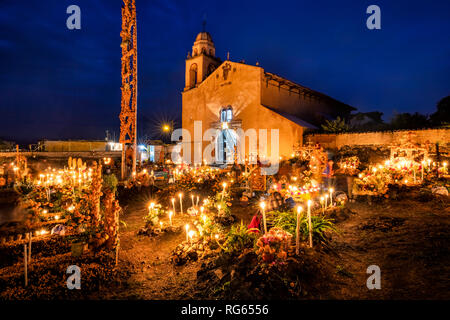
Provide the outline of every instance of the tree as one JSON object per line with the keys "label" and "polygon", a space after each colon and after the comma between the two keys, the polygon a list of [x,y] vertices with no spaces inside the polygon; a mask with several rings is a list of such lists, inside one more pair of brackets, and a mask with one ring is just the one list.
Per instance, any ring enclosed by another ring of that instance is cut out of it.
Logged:
{"label": "tree", "polygon": [[430,120],[432,125],[435,126],[449,126],[450,124],[450,96],[448,96],[443,98],[438,102],[437,107],[437,111],[430,116]]}
{"label": "tree", "polygon": [[333,121],[327,120],[326,119],[325,124],[322,125],[323,130],[328,133],[336,133],[347,132],[349,131],[349,127],[346,123],[344,119],[342,119],[338,116],[336,120],[331,120]]}
{"label": "tree", "polygon": [[415,112],[414,114],[406,113],[401,113],[395,114],[390,123],[390,127],[394,130],[405,129],[418,129],[425,128],[430,126],[430,122],[427,116]]}
{"label": "tree", "polygon": [[0,140],[0,150],[13,150],[14,146],[15,145],[11,142],[5,141],[1,139]]}
{"label": "tree", "polygon": [[359,132],[376,131],[385,130],[387,125],[384,122],[382,118],[383,113],[378,111],[373,111],[371,112],[359,112],[351,115],[348,123],[352,131]]}

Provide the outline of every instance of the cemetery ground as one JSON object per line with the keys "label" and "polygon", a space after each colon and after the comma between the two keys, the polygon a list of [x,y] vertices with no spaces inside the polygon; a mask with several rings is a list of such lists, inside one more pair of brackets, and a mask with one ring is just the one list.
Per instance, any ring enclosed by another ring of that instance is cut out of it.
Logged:
{"label": "cemetery ground", "polygon": [[[337,232],[332,233],[327,245],[314,246],[313,250],[304,245],[301,257],[306,266],[306,278],[294,284],[288,283],[298,294],[277,293],[289,299],[449,299],[450,251],[450,209],[448,197],[422,194],[417,187],[402,187],[393,197],[370,201],[365,197],[360,197],[354,202],[347,203],[344,209],[331,217],[335,221]],[[119,262],[116,268],[112,256],[105,253],[88,253],[79,258],[72,257],[66,243],[58,239],[44,240],[33,243],[33,257],[29,269],[29,285],[25,288],[23,284],[23,262],[20,258],[22,247],[2,247],[0,273],[0,299],[155,299],[255,299],[274,298],[259,285],[254,290],[252,285],[246,286],[241,290],[224,290],[233,281],[224,281],[243,267],[232,263],[225,268],[220,268],[215,254],[206,259],[191,260],[181,265],[174,264],[172,260],[173,251],[185,238],[184,225],[193,221],[193,217],[178,213],[172,223],[181,227],[173,231],[150,237],[138,234],[143,225],[143,218],[147,210],[145,198],[153,197],[153,192],[145,190],[120,203],[124,210],[121,218]],[[68,290],[66,286],[66,268],[73,263],[81,267],[81,290]],[[232,212],[238,222],[248,225],[256,210],[251,206],[241,207],[239,201],[233,201]],[[378,265],[381,270],[381,290],[369,290],[365,284],[369,275],[366,271],[369,265]],[[234,281],[246,281],[244,276]]]}
{"label": "cemetery ground", "polygon": [[[329,248],[320,253],[319,268],[325,270],[329,279],[328,283],[318,284],[322,289],[312,295],[306,294],[305,299],[450,299],[450,273],[450,208],[448,198],[438,198],[417,200],[417,191],[404,192],[398,200],[387,200],[370,204],[364,200],[347,204],[348,210],[336,219],[338,232],[333,237]],[[205,261],[199,261],[182,266],[174,266],[170,260],[172,250],[183,240],[183,232],[173,235],[165,235],[157,239],[135,236],[142,223],[142,212],[146,208],[139,208],[139,203],[127,207],[125,218],[128,227],[121,231],[122,250],[120,256],[120,269],[131,275],[124,285],[105,292],[100,292],[98,298],[119,299],[209,299],[214,297],[205,295],[205,289],[197,279],[197,273]],[[369,276],[366,272],[367,267],[374,264],[381,268],[381,290],[369,290],[366,285],[366,281]],[[235,206],[233,213],[247,225],[254,213],[247,208]]]}

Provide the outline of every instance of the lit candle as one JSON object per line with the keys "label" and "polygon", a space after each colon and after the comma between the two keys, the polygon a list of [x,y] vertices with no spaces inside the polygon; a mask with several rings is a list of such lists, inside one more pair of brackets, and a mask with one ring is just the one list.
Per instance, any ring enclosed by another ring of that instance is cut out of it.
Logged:
{"label": "lit candle", "polygon": [[173,211],[169,211],[169,216],[170,226],[172,226],[172,221]]}
{"label": "lit candle", "polygon": [[186,241],[190,240],[188,239],[189,235],[188,236],[189,230],[189,226],[187,223],[185,227],[186,233]]}
{"label": "lit candle", "polygon": [[222,199],[223,201],[225,191],[227,184],[225,181],[222,185],[223,187],[222,195]]}
{"label": "lit candle", "polygon": [[425,161],[422,161],[421,164],[421,179],[423,182],[424,176],[424,169]]}
{"label": "lit candle", "polygon": [[173,210],[174,214],[176,212],[175,205],[175,198],[172,198],[171,200],[172,202]]}
{"label": "lit candle", "polygon": [[265,207],[266,205],[264,201],[263,200],[260,204],[260,206],[262,210],[263,219],[264,229],[264,233],[267,233],[266,218],[265,211]]}
{"label": "lit candle", "polygon": [[308,205],[307,212],[308,216],[309,234],[309,240],[310,246],[312,249],[313,244],[312,243],[312,231],[311,214],[311,200],[308,200],[307,205]]}
{"label": "lit candle", "polygon": [[330,207],[333,205],[332,196],[334,190],[332,189],[334,188],[330,188]]}
{"label": "lit candle", "polygon": [[180,206],[181,214],[183,214],[182,198],[182,193],[179,193]]}
{"label": "lit candle", "polygon": [[194,207],[195,206],[194,201],[194,195],[191,194],[192,207]]}
{"label": "lit candle", "polygon": [[320,199],[320,201],[322,209],[322,213],[324,214],[324,198],[323,195]]}
{"label": "lit candle", "polygon": [[302,207],[300,206],[298,206],[297,209],[297,216],[296,233],[296,254],[299,255],[300,237],[299,239],[300,227],[300,215],[302,211]]}
{"label": "lit candle", "polygon": [[191,243],[192,243],[192,239],[195,233],[195,231],[194,230],[190,230],[188,234],[188,235],[190,242]]}
{"label": "lit candle", "polygon": [[154,209],[155,203],[153,202],[151,202],[149,206],[149,212],[152,213],[153,211],[153,207]]}

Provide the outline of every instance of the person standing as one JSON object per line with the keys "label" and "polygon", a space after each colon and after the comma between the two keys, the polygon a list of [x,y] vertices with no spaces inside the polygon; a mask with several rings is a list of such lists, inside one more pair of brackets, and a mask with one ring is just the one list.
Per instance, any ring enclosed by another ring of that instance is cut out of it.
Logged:
{"label": "person standing", "polygon": [[326,164],[323,174],[324,178],[324,184],[329,190],[333,184],[333,179],[334,175],[333,166],[334,162],[330,159],[329,159]]}

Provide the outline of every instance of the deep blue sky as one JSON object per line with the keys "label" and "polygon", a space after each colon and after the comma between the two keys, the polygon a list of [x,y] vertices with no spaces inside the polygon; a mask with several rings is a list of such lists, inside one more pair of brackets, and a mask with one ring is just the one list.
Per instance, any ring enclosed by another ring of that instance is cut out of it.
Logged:
{"label": "deep blue sky", "polygon": [[[218,56],[225,58],[228,50],[232,60],[253,64],[257,61],[267,70],[324,93],[364,111],[382,110],[387,121],[394,111],[432,113],[438,101],[450,93],[450,1],[358,1],[354,0],[236,1],[205,1],[137,0],[138,14],[139,85],[138,110],[141,118],[153,119],[165,116],[179,117],[181,113],[181,91],[184,86],[184,60],[202,26],[202,19],[206,13],[208,31],[212,34]],[[0,0],[0,136],[18,141],[46,138],[70,138],[103,139],[105,130],[119,132],[120,92],[120,56],[121,0],[39,0],[32,1]],[[366,28],[366,7],[374,3],[381,7],[382,29],[371,31]],[[67,30],[66,25],[66,7],[72,4],[80,5],[82,18],[80,30]],[[148,124],[138,123],[138,128],[148,130],[152,126]]]}

